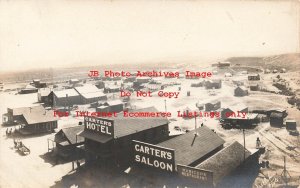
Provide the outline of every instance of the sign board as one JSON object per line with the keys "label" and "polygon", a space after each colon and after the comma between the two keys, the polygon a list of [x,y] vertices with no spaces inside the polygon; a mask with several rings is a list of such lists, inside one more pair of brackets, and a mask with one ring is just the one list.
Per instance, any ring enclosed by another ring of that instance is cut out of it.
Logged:
{"label": "sign board", "polygon": [[165,148],[160,146],[154,145],[147,143],[134,140],[133,141],[133,147],[134,157],[133,161],[134,163],[139,165],[143,165],[159,169],[164,171],[173,172],[175,171],[175,161],[174,156],[175,158],[175,153],[173,149]]}
{"label": "sign board", "polygon": [[87,130],[99,133],[99,134],[103,134],[108,135],[113,137],[114,135],[114,121],[112,120],[101,118],[99,118],[86,116],[84,118],[84,122],[85,130]]}
{"label": "sign board", "polygon": [[189,178],[189,179],[193,179],[199,182],[211,185],[213,184],[213,172],[205,170],[202,170],[200,169],[187,166],[178,164],[177,166],[177,170],[180,177]]}

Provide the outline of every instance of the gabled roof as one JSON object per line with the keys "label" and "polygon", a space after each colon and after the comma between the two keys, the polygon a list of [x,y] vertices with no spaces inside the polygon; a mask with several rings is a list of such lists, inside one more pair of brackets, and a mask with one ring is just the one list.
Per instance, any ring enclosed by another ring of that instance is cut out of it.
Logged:
{"label": "gabled roof", "polygon": [[86,84],[88,85],[85,85],[81,87],[75,87],[75,90],[83,97],[87,99],[102,97],[106,96],[105,95],[102,91],[103,90],[98,89],[95,85]]}
{"label": "gabled roof", "polygon": [[44,107],[40,105],[40,106],[23,107],[17,108],[8,108],[12,110],[13,116],[21,115],[25,113],[42,111],[44,110]]}
{"label": "gabled roof", "polygon": [[79,96],[78,92],[74,89],[64,89],[66,90],[56,91],[52,91],[56,96],[58,98],[65,98],[67,95],[68,97],[75,96]]}
{"label": "gabled roof", "polygon": [[248,91],[248,89],[244,86],[239,86],[236,88],[234,89],[237,90],[239,89],[244,91]]}
{"label": "gabled roof", "polygon": [[[66,138],[58,141],[58,142],[63,143],[65,143],[65,140],[69,141],[67,143],[69,144],[63,144],[61,145],[76,144],[76,135],[83,131],[84,130],[84,126],[73,126],[75,127],[71,127],[65,128],[60,130],[56,135],[60,134],[64,134],[64,138]],[[84,138],[80,136],[77,136],[77,143],[84,142]]]}
{"label": "gabled roof", "polygon": [[175,151],[175,160],[176,164],[189,165],[195,162],[211,152],[221,146],[226,142],[215,133],[207,127],[203,126],[196,129],[196,133],[199,135],[195,136],[195,130],[189,132],[158,144],[160,146],[172,149],[176,150]]}
{"label": "gabled roof", "polygon": [[[220,151],[206,160],[200,164],[195,167],[197,168],[212,171],[213,173],[213,182],[215,183],[219,182],[222,178],[228,175],[240,165],[244,160],[244,149],[243,145],[242,145],[236,141],[231,144]],[[245,158],[247,159],[251,154],[251,152],[246,149],[245,152]]]}
{"label": "gabled roof", "polygon": [[94,85],[88,84],[87,84],[81,87],[75,87],[75,89],[78,93],[82,95],[82,94],[89,93],[103,92]]}
{"label": "gabled roof", "polygon": [[39,92],[41,96],[48,96],[49,95],[51,91],[50,88],[42,88],[37,91]]}
{"label": "gabled roof", "polygon": [[101,91],[97,92],[91,93],[84,93],[80,94],[85,98],[88,99],[102,97],[107,96]]}
{"label": "gabled roof", "polygon": [[120,100],[112,100],[114,101],[110,101],[104,102],[110,106],[123,104],[124,103]]}
{"label": "gabled roof", "polygon": [[58,119],[58,117],[54,117],[54,111],[52,110],[46,110],[44,109],[40,111],[35,111],[27,112],[22,114],[27,123],[29,124],[44,123],[44,122],[57,121]]}

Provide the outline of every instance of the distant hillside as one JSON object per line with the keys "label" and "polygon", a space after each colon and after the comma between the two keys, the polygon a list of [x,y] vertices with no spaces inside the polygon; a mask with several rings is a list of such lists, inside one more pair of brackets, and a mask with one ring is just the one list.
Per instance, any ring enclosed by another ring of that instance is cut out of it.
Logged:
{"label": "distant hillside", "polygon": [[230,62],[234,65],[249,66],[260,66],[264,68],[274,69],[274,68],[278,69],[279,68],[285,68],[289,70],[300,70],[300,53],[295,53],[291,54],[285,54],[272,56],[264,57],[232,57],[225,60]]}

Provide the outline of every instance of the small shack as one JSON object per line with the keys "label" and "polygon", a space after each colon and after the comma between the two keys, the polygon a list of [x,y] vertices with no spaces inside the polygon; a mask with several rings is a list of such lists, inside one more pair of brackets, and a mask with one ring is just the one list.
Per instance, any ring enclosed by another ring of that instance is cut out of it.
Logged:
{"label": "small shack", "polygon": [[234,89],[234,96],[240,97],[245,96],[249,95],[248,94],[248,89],[246,87],[242,86],[238,86],[238,87]]}
{"label": "small shack", "polygon": [[208,89],[220,89],[222,86],[222,81],[219,79],[211,79],[213,80],[209,80],[205,82],[205,88]]}
{"label": "small shack", "polygon": [[205,106],[205,111],[214,111],[219,109],[220,107],[221,109],[221,102],[219,101],[213,101],[209,103],[206,103]]}
{"label": "small shack", "polygon": [[84,130],[84,126],[80,125],[79,126],[75,126],[62,129],[58,132],[55,135],[54,141],[56,144],[56,149],[55,151],[57,155],[63,158],[67,158],[74,157],[78,154],[77,151],[77,146],[85,144],[84,143],[84,138],[80,136],[77,136],[77,133],[78,134]]}
{"label": "small shack", "polygon": [[278,112],[272,112],[270,115],[270,125],[272,126],[279,127],[283,126],[283,122],[284,118],[283,114]]}
{"label": "small shack", "polygon": [[287,121],[286,119],[286,129],[291,130],[296,130],[297,128],[297,124],[296,120],[292,119],[288,119]]}
{"label": "small shack", "polygon": [[256,81],[260,80],[260,75],[258,74],[252,74],[248,75],[248,80],[251,81]]}

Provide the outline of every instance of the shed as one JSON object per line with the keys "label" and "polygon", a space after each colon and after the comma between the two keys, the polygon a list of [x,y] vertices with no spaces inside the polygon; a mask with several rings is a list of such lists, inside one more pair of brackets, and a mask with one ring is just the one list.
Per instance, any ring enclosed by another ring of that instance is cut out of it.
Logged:
{"label": "shed", "polygon": [[80,136],[77,136],[77,133],[78,134],[84,130],[84,126],[80,125],[81,126],[75,126],[62,129],[58,132],[55,134],[55,138],[54,141],[56,144],[56,151],[58,155],[65,158],[67,157],[71,157],[77,154],[76,151],[76,146],[81,145],[84,143],[84,138]]}
{"label": "shed", "polygon": [[248,94],[248,89],[246,87],[242,86],[238,86],[238,87],[234,89],[234,96],[238,96],[242,97],[243,96],[247,96]]}
{"label": "shed", "polygon": [[206,103],[205,106],[205,111],[214,111],[219,109],[220,107],[221,109],[221,102],[219,101],[213,101],[209,103]]}
{"label": "shed", "polygon": [[270,115],[270,125],[273,126],[279,127],[283,126],[283,120],[284,118],[282,113],[274,112],[273,111]]}
{"label": "shed", "polygon": [[209,80],[205,82],[205,88],[208,89],[220,89],[222,86],[222,81],[219,79],[211,79],[213,80]]}
{"label": "shed", "polygon": [[296,120],[292,119],[288,119],[287,121],[286,119],[286,129],[291,130],[296,130],[297,128],[297,124]]}
{"label": "shed", "polygon": [[248,76],[248,80],[251,81],[255,80],[256,81],[260,80],[260,75],[258,74],[251,74],[249,75]]}

